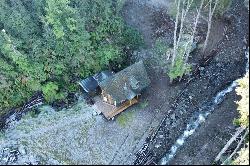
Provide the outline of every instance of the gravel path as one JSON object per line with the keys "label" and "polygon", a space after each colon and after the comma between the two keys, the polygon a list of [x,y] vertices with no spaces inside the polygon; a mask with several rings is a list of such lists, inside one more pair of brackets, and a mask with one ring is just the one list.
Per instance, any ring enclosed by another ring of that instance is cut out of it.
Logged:
{"label": "gravel path", "polygon": [[161,118],[161,112],[155,113],[148,110],[140,105],[134,106],[134,107],[121,114],[124,116],[129,113],[131,116],[124,125],[120,124],[118,118],[114,121],[108,121],[100,115],[94,115],[94,110],[86,106],[83,101],[81,101],[71,109],[57,112],[53,111],[53,109],[47,106],[41,108],[42,110],[38,117],[33,118],[28,115],[17,122],[13,122],[9,128],[5,132],[4,136],[0,137],[0,149],[2,153],[0,156],[0,164],[5,164],[8,157],[7,150],[4,154],[3,150],[7,148],[11,150],[20,149],[25,149],[25,152],[17,155],[17,161],[7,163],[9,164],[22,164],[26,163],[39,164],[100,164],[131,164],[134,150],[135,150],[141,139],[144,140],[143,136],[148,134],[148,130],[149,126],[157,126],[158,122]]}

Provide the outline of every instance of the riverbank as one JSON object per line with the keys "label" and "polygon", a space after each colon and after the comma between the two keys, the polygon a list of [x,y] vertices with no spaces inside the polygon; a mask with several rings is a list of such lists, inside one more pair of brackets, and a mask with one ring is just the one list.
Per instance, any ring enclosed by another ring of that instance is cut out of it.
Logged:
{"label": "riverbank", "polygon": [[[234,0],[230,10],[224,16],[230,19],[225,23],[227,31],[226,31],[221,42],[217,43],[214,53],[213,58],[207,66],[200,66],[199,76],[194,79],[183,92],[175,103],[170,113],[166,115],[166,120],[161,125],[154,138],[150,143],[146,143],[149,147],[148,151],[152,154],[150,159],[150,155],[143,163],[145,163],[153,158],[153,163],[158,163],[163,156],[170,153],[172,147],[179,137],[183,133],[186,128],[186,125],[193,119],[190,119],[197,111],[211,102],[217,93],[221,91],[228,86],[235,80],[243,76],[245,72],[246,63],[245,52],[248,46],[248,35],[249,37],[248,29],[249,25],[248,16],[248,12],[243,3],[243,2]],[[224,122],[231,121],[232,117],[225,117],[220,120],[218,116],[217,123],[223,126]],[[208,152],[207,154],[203,153],[204,158],[209,157],[210,153]],[[199,139],[203,143],[203,137],[197,137],[196,140]],[[212,160],[209,160],[208,164],[212,164]],[[137,158],[136,163],[142,159]],[[181,158],[186,156],[182,153],[185,156],[178,156]],[[222,142],[221,147],[224,146]],[[227,141],[227,138],[223,141]]]}

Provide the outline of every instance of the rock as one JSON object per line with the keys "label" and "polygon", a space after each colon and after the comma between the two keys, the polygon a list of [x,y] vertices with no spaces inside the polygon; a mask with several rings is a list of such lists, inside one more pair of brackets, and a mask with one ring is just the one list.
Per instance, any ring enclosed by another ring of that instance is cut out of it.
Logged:
{"label": "rock", "polygon": [[95,111],[93,111],[93,115],[95,116],[99,114]]}
{"label": "rock", "polygon": [[169,126],[170,124],[170,120],[168,119],[166,119],[166,126]]}
{"label": "rock", "polygon": [[164,136],[163,135],[159,135],[159,138],[164,138]]}
{"label": "rock", "polygon": [[33,165],[38,165],[39,164],[39,160],[38,162],[37,160],[34,156],[30,155],[32,156],[29,156],[29,162]]}
{"label": "rock", "polygon": [[176,118],[175,119],[175,114],[174,113],[170,116],[171,120],[175,120]]}
{"label": "rock", "polygon": [[182,115],[183,115],[183,111],[181,110],[179,110],[179,114]]}
{"label": "rock", "polygon": [[25,155],[26,153],[26,149],[23,147],[25,146],[21,146],[18,148],[18,152],[19,151],[21,155]]}
{"label": "rock", "polygon": [[154,148],[158,148],[162,146],[158,144],[154,146],[156,147]]}
{"label": "rock", "polygon": [[172,110],[170,110],[167,112],[168,114],[172,112]]}
{"label": "rock", "polygon": [[177,123],[176,122],[172,122],[172,127],[176,127]]}
{"label": "rock", "polygon": [[60,165],[60,161],[59,163],[57,160],[50,158],[52,159],[49,159],[48,163],[52,165]]}
{"label": "rock", "polygon": [[199,70],[202,71],[206,68],[204,67],[199,67]]}

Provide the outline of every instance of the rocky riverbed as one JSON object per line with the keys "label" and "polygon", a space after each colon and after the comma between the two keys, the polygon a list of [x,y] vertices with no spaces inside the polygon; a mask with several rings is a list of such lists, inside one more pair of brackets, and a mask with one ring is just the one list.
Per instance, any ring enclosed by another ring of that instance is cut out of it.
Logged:
{"label": "rocky riverbed", "polygon": [[[235,0],[229,10],[225,15],[226,18],[231,18],[224,24],[227,30],[221,41],[217,41],[213,58],[210,63],[205,66],[200,66],[199,70],[199,74],[182,92],[178,99],[173,104],[172,108],[166,116],[166,118],[158,129],[154,138],[151,142],[145,142],[149,148],[143,153],[137,157],[134,164],[143,163],[158,163],[162,157],[163,157],[167,154],[172,154],[177,155],[176,159],[170,160],[170,164],[200,164],[195,154],[199,153],[201,151],[197,151],[196,142],[202,142],[205,146],[207,143],[205,137],[200,136],[189,138],[186,147],[182,139],[178,142],[178,138],[182,135],[187,126],[188,123],[194,121],[191,117],[195,117],[196,113],[199,114],[199,111],[203,109],[210,109],[209,103],[213,102],[215,95],[228,86],[234,81],[239,78],[242,77],[245,72],[247,61],[245,54],[248,50],[248,37],[249,35],[248,30],[249,26],[248,17],[248,12],[242,1],[237,1]],[[212,149],[214,145],[213,153],[219,153],[220,150],[229,138],[231,133],[234,132],[233,119],[237,117],[236,108],[232,107],[232,112],[220,119],[219,115],[217,120],[214,116],[208,119],[208,124],[216,123],[221,126],[226,126],[230,121],[231,130],[225,131],[217,132],[216,136],[221,139],[220,145],[215,143],[211,147]],[[214,159],[211,155],[210,151],[202,151],[203,155],[201,159],[203,164],[212,164]],[[225,110],[227,106],[227,104],[223,104],[215,107],[214,109]],[[179,152],[174,145],[177,140],[178,144],[185,146]],[[207,134],[216,134],[209,130],[203,131],[199,128],[199,132],[204,132]],[[187,161],[179,160],[184,158],[187,157]],[[166,164],[164,160],[159,163]],[[152,154],[148,156],[144,153]],[[226,102],[232,102],[227,99]],[[187,147],[189,151],[185,150]],[[231,98],[233,101],[235,98]],[[194,145],[196,146],[191,146],[190,144]]]}

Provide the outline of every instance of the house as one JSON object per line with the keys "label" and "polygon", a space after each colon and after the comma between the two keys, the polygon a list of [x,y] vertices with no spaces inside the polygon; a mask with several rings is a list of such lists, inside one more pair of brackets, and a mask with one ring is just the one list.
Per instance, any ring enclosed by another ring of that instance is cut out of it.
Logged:
{"label": "house", "polygon": [[101,97],[103,101],[107,104],[114,106],[112,110],[110,111],[101,110],[105,117],[109,119],[114,117],[116,115],[123,111],[130,106],[138,102],[138,98],[141,94],[144,89],[150,84],[150,80],[148,76],[144,65],[142,61],[140,61],[126,68],[119,72],[100,82],[99,85],[101,89]]}

